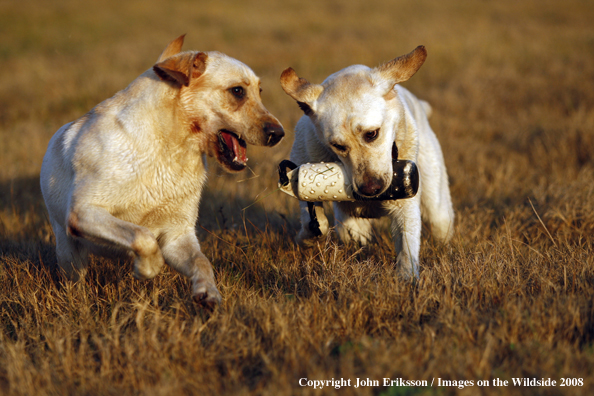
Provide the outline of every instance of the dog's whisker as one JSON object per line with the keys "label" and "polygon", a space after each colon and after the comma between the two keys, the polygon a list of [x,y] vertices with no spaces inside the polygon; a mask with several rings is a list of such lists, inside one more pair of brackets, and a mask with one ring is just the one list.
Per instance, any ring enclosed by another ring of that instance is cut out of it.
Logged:
{"label": "dog's whisker", "polygon": [[259,177],[261,176],[258,175],[257,175],[244,179],[238,180],[237,183],[239,183],[247,181],[258,178]]}
{"label": "dog's whisker", "polygon": [[253,176],[248,178],[242,179],[236,182],[238,183],[254,179],[260,177],[260,175],[256,174],[251,167],[248,166],[247,168],[253,175]]}

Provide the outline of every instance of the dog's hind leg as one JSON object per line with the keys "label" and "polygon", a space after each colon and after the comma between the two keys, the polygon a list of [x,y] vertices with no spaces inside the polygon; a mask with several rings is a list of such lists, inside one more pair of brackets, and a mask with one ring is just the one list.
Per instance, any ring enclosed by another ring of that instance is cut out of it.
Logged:
{"label": "dog's hind leg", "polygon": [[372,230],[372,224],[370,219],[354,217],[342,210],[340,203],[334,203],[334,209],[336,228],[337,233],[342,242],[346,243],[352,240],[353,241],[363,246],[367,245],[371,240],[373,235]]}
{"label": "dog's hind leg", "polygon": [[189,227],[184,234],[174,237],[166,235],[161,239],[162,243],[161,250],[167,264],[177,271],[191,279],[192,283],[192,295],[196,302],[212,310],[214,306],[220,304],[222,300],[221,295],[217,289],[215,282],[214,272],[211,264],[201,251],[200,246],[195,234],[194,228]]}
{"label": "dog's hind leg", "polygon": [[421,196],[421,209],[423,219],[430,223],[433,236],[440,242],[448,242],[452,237],[454,230],[454,212],[452,204],[447,173],[441,149],[436,136],[427,125],[427,133],[421,136],[421,144],[425,149],[419,151],[418,159],[418,163],[420,174],[421,185],[419,193]]}
{"label": "dog's hind leg", "polygon": [[[421,197],[421,205],[423,218],[430,223],[433,236],[440,242],[446,243],[451,239],[454,231],[454,212],[451,199],[447,177],[445,170],[440,172],[439,169],[433,169],[434,173],[423,175],[425,181],[422,186]],[[426,167],[424,172],[427,172]]]}
{"label": "dog's hind leg", "polygon": [[89,253],[87,248],[73,238],[67,235],[67,234],[63,227],[56,223],[53,223],[53,228],[56,239],[56,254],[58,264],[68,279],[76,282],[80,279],[84,278],[88,267]]}
{"label": "dog's hind leg", "polygon": [[78,238],[82,238],[99,245],[126,252],[134,258],[135,277],[139,279],[150,279],[159,273],[164,263],[162,255],[157,241],[151,232],[146,228],[124,221],[113,216],[106,209],[90,205],[72,209],[68,217],[68,234]]}
{"label": "dog's hind leg", "polygon": [[419,256],[422,226],[420,208],[418,200],[418,196],[413,198],[400,201],[395,205],[391,211],[392,225],[392,235],[395,245],[395,249],[397,253],[397,264],[402,275],[406,278],[413,278],[419,276]]}
{"label": "dog's hind leg", "polygon": [[424,208],[427,213],[426,217],[431,225],[431,230],[434,237],[439,241],[445,243],[449,242],[453,235],[454,229],[454,212],[451,203],[444,198],[440,201],[438,205],[430,205]]}

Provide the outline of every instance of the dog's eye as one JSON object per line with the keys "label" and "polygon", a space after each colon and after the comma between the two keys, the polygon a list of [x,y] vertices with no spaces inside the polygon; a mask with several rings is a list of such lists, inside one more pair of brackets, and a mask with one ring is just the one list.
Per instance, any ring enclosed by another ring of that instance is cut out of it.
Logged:
{"label": "dog's eye", "polygon": [[364,135],[365,141],[369,143],[374,141],[375,140],[376,140],[379,135],[379,129],[377,129],[375,130],[366,132]]}
{"label": "dog's eye", "polygon": [[331,146],[339,152],[342,153],[346,152],[349,149],[346,146],[335,143],[331,143]]}
{"label": "dog's eye", "polygon": [[230,88],[230,92],[237,98],[240,99],[244,97],[245,96],[245,92],[242,86],[237,86],[235,87]]}

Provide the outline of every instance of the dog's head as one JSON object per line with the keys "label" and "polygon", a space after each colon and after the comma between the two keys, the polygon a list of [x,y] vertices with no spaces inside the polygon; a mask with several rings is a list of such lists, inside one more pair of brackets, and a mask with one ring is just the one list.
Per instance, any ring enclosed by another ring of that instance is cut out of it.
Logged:
{"label": "dog's head", "polygon": [[216,158],[226,171],[242,171],[247,165],[247,143],[262,146],[274,146],[284,137],[284,130],[280,123],[263,105],[260,96],[261,91],[259,79],[249,67],[237,60],[218,52],[198,52],[194,51],[180,52],[185,36],[181,36],[168,45],[153,68],[159,78],[179,88],[179,96],[182,110],[189,121],[191,133],[202,134],[208,154]]}
{"label": "dog's head", "polygon": [[392,181],[392,162],[393,148],[398,130],[403,129],[404,115],[403,106],[394,90],[395,85],[412,77],[425,61],[427,53],[423,46],[419,46],[412,52],[372,69],[365,66],[357,65],[346,68],[328,77],[321,85],[313,84],[298,76],[292,68],[286,69],[281,76],[281,84],[285,92],[298,102],[299,106],[315,125],[319,140],[344,164],[356,192],[363,197],[374,197],[385,191]]}

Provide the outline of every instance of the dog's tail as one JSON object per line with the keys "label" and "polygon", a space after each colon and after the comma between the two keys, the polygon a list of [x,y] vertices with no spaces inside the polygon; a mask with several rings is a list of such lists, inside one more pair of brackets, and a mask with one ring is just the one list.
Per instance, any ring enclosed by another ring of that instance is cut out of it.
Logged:
{"label": "dog's tail", "polygon": [[424,100],[420,100],[421,105],[423,109],[426,114],[427,118],[431,118],[430,117],[432,113],[432,109],[431,105],[428,102]]}

